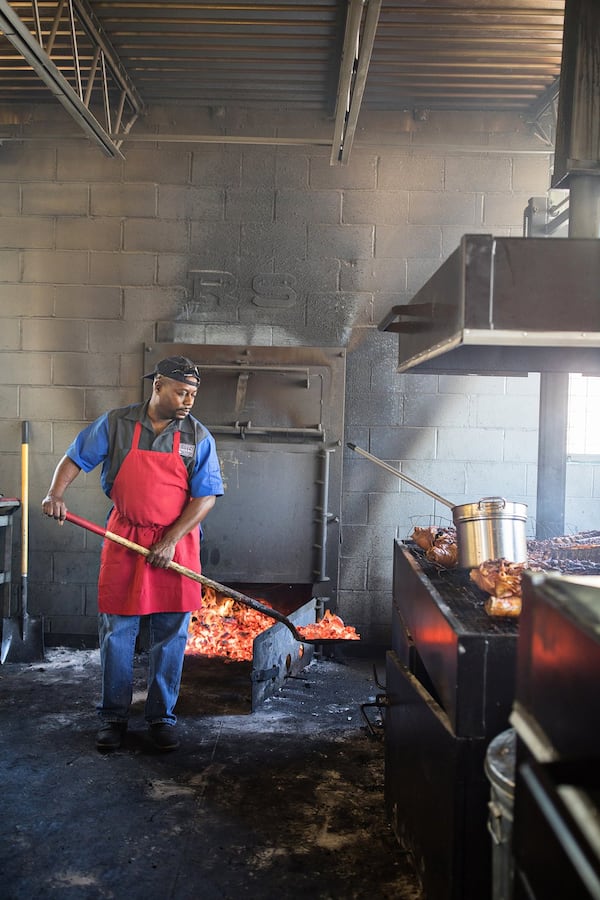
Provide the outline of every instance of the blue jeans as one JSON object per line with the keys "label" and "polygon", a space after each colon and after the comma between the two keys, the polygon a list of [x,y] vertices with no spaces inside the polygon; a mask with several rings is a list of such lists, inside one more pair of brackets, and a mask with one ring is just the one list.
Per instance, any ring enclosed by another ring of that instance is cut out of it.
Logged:
{"label": "blue jeans", "polygon": [[[150,724],[160,723],[175,724],[174,708],[178,700],[190,613],[155,613],[150,615],[150,628],[151,644],[149,652],[147,697],[145,707],[145,719]],[[99,632],[102,673],[102,699],[97,711],[104,722],[127,722],[133,693],[133,666],[136,640],[140,623],[140,616],[127,616],[99,613]]]}

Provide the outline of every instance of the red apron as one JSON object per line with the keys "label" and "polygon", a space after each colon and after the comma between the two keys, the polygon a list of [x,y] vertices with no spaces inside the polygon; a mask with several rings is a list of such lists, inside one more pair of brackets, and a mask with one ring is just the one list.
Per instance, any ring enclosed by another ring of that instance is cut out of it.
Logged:
{"label": "red apron", "polygon": [[[180,432],[174,433],[172,453],[140,450],[138,446],[142,426],[138,421],[135,425],[131,448],[117,474],[111,492],[114,507],[107,522],[107,529],[141,545],[149,548],[161,538],[165,531],[181,514],[190,499],[187,469],[179,454]],[[141,554],[106,539],[102,547],[98,588],[98,607],[100,612],[124,615],[143,615],[156,612],[186,612],[200,608],[201,591],[198,583],[171,570],[151,566]],[[199,528],[195,528],[176,544],[174,561],[200,573],[200,551]]]}

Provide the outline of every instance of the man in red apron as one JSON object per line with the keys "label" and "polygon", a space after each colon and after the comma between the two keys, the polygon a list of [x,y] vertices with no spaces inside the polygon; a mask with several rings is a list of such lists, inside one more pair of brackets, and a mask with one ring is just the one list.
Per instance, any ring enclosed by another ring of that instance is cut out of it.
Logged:
{"label": "man in red apron", "polygon": [[98,709],[101,721],[96,743],[101,752],[118,749],[126,731],[133,690],[133,659],[141,615],[150,616],[151,647],[149,651],[148,690],[145,711],[151,741],[158,750],[173,750],[180,744],[174,728],[176,720],[174,709],[179,693],[190,612],[201,606],[200,584],[168,568],[171,560],[200,573],[200,524],[224,490],[213,436],[190,414],[201,378],[197,367],[186,357],[171,357],[160,361],[153,372],[143,377],[153,379],[152,395],[147,402],[109,411],[79,433],[56,468],[48,494],[41,505],[45,514],[63,523],[66,516],[65,491],[80,471],[88,472],[101,463],[101,484],[113,504],[107,523],[107,529],[151,550],[147,558],[107,539],[102,546],[98,587],[99,631],[102,671],[102,699]]}

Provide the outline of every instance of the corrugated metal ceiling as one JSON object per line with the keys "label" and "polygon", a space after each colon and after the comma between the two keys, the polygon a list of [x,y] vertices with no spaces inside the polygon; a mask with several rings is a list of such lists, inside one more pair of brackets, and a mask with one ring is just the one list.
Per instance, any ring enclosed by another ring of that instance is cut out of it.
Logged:
{"label": "corrugated metal ceiling", "polygon": [[[144,104],[260,105],[322,110],[334,114],[348,2],[341,0],[218,3],[138,0],[88,0],[87,4]],[[364,109],[393,110],[420,107],[435,109],[493,109],[526,110],[542,98],[560,74],[564,0],[436,0],[383,0],[362,99]],[[75,87],[77,76],[72,36],[68,27],[70,0],[0,1],[0,7],[10,7],[34,35],[41,34],[41,44],[65,78]],[[0,35],[0,103],[55,102],[52,93],[4,35]],[[84,87],[93,62],[93,50],[84,29],[78,25],[74,33]],[[65,4],[55,37],[50,41],[58,4]]]}
{"label": "corrugated metal ceiling", "polygon": [[388,2],[384,0],[372,56],[364,98],[364,106],[385,109],[418,106],[459,109],[526,108],[541,96],[560,74],[564,0],[506,0],[500,3],[483,0],[468,3],[457,0],[430,2]]}

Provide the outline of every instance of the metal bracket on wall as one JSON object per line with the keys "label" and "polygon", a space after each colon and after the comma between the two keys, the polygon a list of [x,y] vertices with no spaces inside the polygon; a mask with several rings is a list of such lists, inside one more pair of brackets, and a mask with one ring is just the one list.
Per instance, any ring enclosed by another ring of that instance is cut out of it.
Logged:
{"label": "metal bracket on wall", "polygon": [[557,202],[553,202],[550,195],[529,198],[528,204],[524,211],[523,220],[523,237],[568,237],[569,217],[569,194],[565,192],[566,196]]}
{"label": "metal bracket on wall", "polygon": [[[265,366],[241,364],[237,365],[214,365],[208,364],[201,367],[203,376],[207,376],[213,373],[219,375],[234,373],[237,377],[234,405],[234,413],[237,417],[245,409],[250,378],[255,375],[266,375],[284,376],[293,380],[295,387],[298,379],[300,379],[302,389],[309,390],[311,385],[310,371],[308,367],[275,365]],[[271,425],[255,425],[249,420],[243,421],[238,418],[231,425],[221,424],[213,424],[208,427],[213,434],[238,434],[243,440],[247,436],[286,436],[302,436],[324,441],[325,435],[322,423],[300,427],[285,425],[281,426]]]}
{"label": "metal bracket on wall", "polygon": [[[31,22],[22,20],[6,0],[0,0],[0,29],[50,90],[72,118],[107,156],[122,159],[120,134],[126,135],[142,111],[144,105],[86,0],[58,0],[53,4],[40,4],[38,0],[32,0]],[[105,122],[103,126],[90,108],[93,101],[102,108]],[[61,69],[52,60],[53,53],[60,62]],[[68,41],[63,40],[66,32]]]}
{"label": "metal bracket on wall", "polygon": [[238,434],[243,440],[247,436],[289,436],[313,438],[321,442],[325,441],[326,435],[321,422],[314,426],[301,427],[289,426],[254,426],[251,421],[243,422],[237,421],[232,425],[223,425],[217,424],[207,426],[212,434]]}
{"label": "metal bracket on wall", "polygon": [[546,146],[553,148],[556,137],[557,113],[560,84],[560,77],[558,77],[546,89],[535,102],[531,104],[524,119],[534,130],[537,136]]}
{"label": "metal bracket on wall", "polygon": [[249,375],[249,372],[239,372],[237,379],[237,386],[234,410],[236,415],[237,415],[245,408]]}

